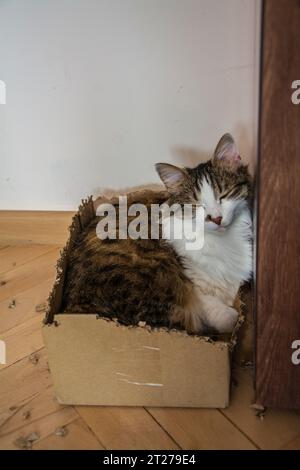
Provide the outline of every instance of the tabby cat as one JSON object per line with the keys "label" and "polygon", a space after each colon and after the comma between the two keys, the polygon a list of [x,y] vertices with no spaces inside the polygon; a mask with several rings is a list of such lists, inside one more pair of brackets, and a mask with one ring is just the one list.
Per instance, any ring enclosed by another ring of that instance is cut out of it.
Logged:
{"label": "tabby cat", "polygon": [[141,203],[146,205],[167,203],[192,204],[203,205],[205,214],[204,233],[204,247],[200,250],[186,250],[185,239],[110,239],[100,240],[95,233],[99,218],[95,218],[82,233],[71,255],[66,277],[65,292],[63,302],[65,312],[78,313],[95,313],[108,318],[117,318],[120,322],[129,325],[144,321],[150,325],[185,328],[189,333],[201,334],[209,330],[225,333],[232,331],[239,313],[232,306],[241,283],[250,279],[252,270],[252,227],[249,203],[251,199],[251,180],[247,167],[241,161],[235,142],[230,134],[225,134],[219,142],[212,158],[194,168],[181,168],[165,163],[156,164],[156,169],[167,191],[140,191],[128,195],[128,204]]}

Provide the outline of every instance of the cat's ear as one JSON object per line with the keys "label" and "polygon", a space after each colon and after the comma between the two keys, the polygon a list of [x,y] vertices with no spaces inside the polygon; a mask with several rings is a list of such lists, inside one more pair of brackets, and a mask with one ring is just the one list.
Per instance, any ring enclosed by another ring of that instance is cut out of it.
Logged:
{"label": "cat's ear", "polygon": [[227,133],[223,135],[218,143],[214,153],[214,158],[220,161],[225,165],[232,168],[238,167],[241,163],[241,158],[236,144],[231,134]]}
{"label": "cat's ear", "polygon": [[165,185],[168,191],[171,193],[177,192],[184,182],[187,177],[187,173],[185,169],[177,167],[171,164],[163,163],[156,163],[155,167],[161,179]]}

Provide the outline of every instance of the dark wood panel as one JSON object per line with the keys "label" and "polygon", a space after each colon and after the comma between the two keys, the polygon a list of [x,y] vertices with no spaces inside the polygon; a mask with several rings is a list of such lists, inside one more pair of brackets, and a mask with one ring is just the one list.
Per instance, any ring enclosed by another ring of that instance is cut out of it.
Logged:
{"label": "dark wood panel", "polygon": [[300,366],[292,363],[292,342],[300,338],[300,105],[293,104],[291,100],[293,80],[300,80],[300,0],[266,0],[264,4],[263,27],[263,45],[261,111],[259,176],[258,227],[257,303],[256,316],[257,333],[256,356],[256,379],[257,401],[267,406],[274,407],[300,408]]}

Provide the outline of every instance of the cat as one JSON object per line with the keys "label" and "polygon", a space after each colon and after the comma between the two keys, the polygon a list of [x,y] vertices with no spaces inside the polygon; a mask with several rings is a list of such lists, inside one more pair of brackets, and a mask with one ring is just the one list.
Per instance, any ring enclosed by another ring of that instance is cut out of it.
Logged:
{"label": "cat", "polygon": [[[111,239],[99,240],[95,232],[99,218],[95,218],[80,235],[76,247],[72,250],[66,275],[63,308],[65,313],[95,313],[108,318],[116,318],[123,324],[137,324],[142,321],[154,326],[180,327],[192,334],[202,334],[208,331],[227,333],[232,331],[239,313],[232,307],[240,285],[252,277],[252,228],[251,213],[252,181],[247,166],[243,164],[231,134],[225,134],[220,140],[211,159],[195,168],[182,168],[166,163],[157,164],[156,169],[165,187],[166,191],[140,191],[128,195],[128,204],[141,203],[150,208],[152,204],[196,204],[204,208],[204,244],[201,250],[186,250],[186,239],[129,239]],[[114,203],[118,212],[118,202]]]}

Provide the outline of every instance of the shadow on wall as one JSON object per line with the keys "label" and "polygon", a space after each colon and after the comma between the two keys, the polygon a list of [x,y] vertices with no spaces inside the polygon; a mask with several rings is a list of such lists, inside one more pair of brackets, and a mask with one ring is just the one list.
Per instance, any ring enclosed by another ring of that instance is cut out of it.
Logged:
{"label": "shadow on wall", "polygon": [[211,158],[212,153],[191,147],[181,145],[177,145],[171,148],[171,153],[174,160],[174,164],[179,166],[192,167],[190,168],[196,167],[199,163],[204,162]]}
{"label": "shadow on wall", "polygon": [[[252,175],[254,172],[256,157],[256,150],[251,142],[256,141],[256,139],[249,139],[249,133],[245,127],[241,125],[237,125],[233,131],[225,129],[220,135],[216,136],[215,147],[220,138],[224,133],[229,132],[232,134],[236,142],[244,163],[249,165],[249,169]],[[175,145],[170,148],[171,154],[173,158],[173,163],[180,166],[195,167],[200,163],[204,162],[211,158],[213,154],[214,148],[209,151],[183,145]]]}
{"label": "shadow on wall", "polygon": [[132,192],[140,191],[148,189],[149,190],[158,191],[165,190],[165,186],[161,184],[151,183],[150,184],[146,184],[128,187],[127,187],[120,189],[102,188],[100,189],[98,188],[93,191],[93,197],[95,201],[95,205],[97,206],[98,199],[103,198],[111,198],[117,196],[122,196],[128,194]]}
{"label": "shadow on wall", "polygon": [[[209,151],[194,147],[187,146],[178,144],[170,147],[170,151],[171,157],[169,162],[175,165],[193,168],[211,158],[215,149],[213,148]],[[244,163],[249,165],[249,170],[252,175],[255,173],[256,159],[257,158],[255,145],[250,143],[257,140],[249,138],[249,133],[245,127],[241,125],[237,125],[233,131],[226,129],[217,136],[216,135],[215,147],[222,135],[227,132],[231,132],[236,142]],[[95,199],[101,196],[110,197],[121,195],[125,195],[131,192],[149,189],[156,191],[164,189],[164,185],[157,183],[146,184],[116,189],[108,188],[96,188],[93,192]]]}

